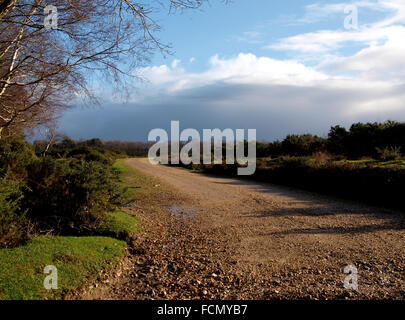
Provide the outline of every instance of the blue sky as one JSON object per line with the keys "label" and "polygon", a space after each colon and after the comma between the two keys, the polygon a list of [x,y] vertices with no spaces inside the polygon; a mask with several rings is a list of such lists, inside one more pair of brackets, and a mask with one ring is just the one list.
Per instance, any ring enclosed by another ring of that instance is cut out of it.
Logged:
{"label": "blue sky", "polygon": [[[59,122],[59,130],[75,139],[98,137],[105,139],[145,140],[150,130],[157,128],[168,128],[171,120],[180,120],[181,128],[209,128],[256,129],[259,140],[281,139],[288,133],[311,133],[325,135],[332,125],[341,124],[347,126],[356,121],[383,121],[390,119],[405,122],[405,62],[405,0],[316,1],[298,0],[277,1],[253,0],[235,0],[229,5],[213,0],[201,10],[172,15],[161,12],[155,17],[163,28],[158,37],[164,42],[172,44],[173,55],[165,57],[156,53],[149,65],[133,70],[134,75],[140,75],[147,81],[133,83],[136,87],[125,100],[114,94],[104,82],[96,90],[102,102],[100,106],[88,109],[79,106],[66,112]],[[358,17],[357,25],[353,17]]]}
{"label": "blue sky", "polygon": [[[188,11],[182,14],[170,15],[162,15],[158,18],[164,28],[159,37],[166,43],[172,43],[175,54],[164,59],[161,55],[156,55],[153,64],[170,64],[174,57],[186,62],[193,57],[199,62],[186,65],[190,71],[203,71],[206,67],[208,59],[217,53],[223,57],[232,57],[241,52],[252,53],[258,56],[268,56],[281,59],[294,57],[294,53],[272,49],[267,46],[285,37],[307,32],[314,32],[324,29],[344,29],[343,23],[346,16],[343,9],[339,12],[332,12],[328,15],[322,15],[322,8],[333,3],[343,3],[348,5],[357,1],[348,1],[344,2],[292,0],[282,1],[256,0],[249,1],[243,0],[235,0],[231,4],[227,5],[219,1],[213,1],[199,10]],[[389,11],[372,10],[366,7],[359,11],[359,23],[369,23],[380,19],[389,14]],[[342,53],[349,53],[354,52],[349,48],[342,48]]]}

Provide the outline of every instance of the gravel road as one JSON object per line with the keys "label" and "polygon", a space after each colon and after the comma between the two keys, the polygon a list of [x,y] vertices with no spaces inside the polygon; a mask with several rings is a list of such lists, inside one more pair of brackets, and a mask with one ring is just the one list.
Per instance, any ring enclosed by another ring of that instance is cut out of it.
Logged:
{"label": "gravel road", "polygon": [[[137,250],[125,262],[119,271],[101,284],[84,294],[81,298],[108,299],[388,299],[405,299],[405,214],[322,196],[281,186],[209,176],[166,166],[152,166],[147,159],[128,159],[127,163],[153,180],[156,188],[162,188],[159,197],[149,198],[132,206],[133,212],[142,220],[144,231],[134,243]],[[344,289],[344,267],[354,265],[358,271],[358,291]]]}

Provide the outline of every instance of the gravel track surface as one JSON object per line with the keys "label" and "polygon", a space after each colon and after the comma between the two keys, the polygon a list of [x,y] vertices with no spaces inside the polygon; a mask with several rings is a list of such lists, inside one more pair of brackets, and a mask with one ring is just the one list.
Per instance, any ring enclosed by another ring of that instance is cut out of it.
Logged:
{"label": "gravel track surface", "polygon": [[[89,299],[405,299],[405,214],[331,198],[275,185],[208,176],[166,166],[152,166],[147,159],[128,159],[127,163],[156,182],[155,188],[160,189],[159,196],[147,196],[142,201],[129,205],[130,209],[141,219],[144,230],[134,242],[132,252],[124,262],[120,270],[101,283],[82,294],[80,298]],[[353,264],[358,270],[358,291],[344,289],[344,267]]]}

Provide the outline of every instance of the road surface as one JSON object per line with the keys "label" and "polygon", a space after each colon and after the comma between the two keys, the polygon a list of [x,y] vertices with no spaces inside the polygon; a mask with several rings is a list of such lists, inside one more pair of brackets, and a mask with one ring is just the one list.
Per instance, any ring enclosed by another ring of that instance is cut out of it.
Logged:
{"label": "road surface", "polygon": [[[340,299],[405,298],[405,214],[274,185],[204,175],[172,167],[151,165],[147,159],[128,159],[127,163],[150,178],[156,188],[162,188],[161,196],[148,200],[148,207],[153,204],[155,211],[141,205],[132,208],[144,223],[144,232],[137,241],[137,246],[142,247],[145,252],[128,259],[122,270],[102,289],[96,290],[92,297],[119,299],[292,299],[301,298],[324,299]],[[343,269],[350,265],[354,274],[345,274]],[[351,289],[358,285],[357,291],[344,288],[345,279]]]}

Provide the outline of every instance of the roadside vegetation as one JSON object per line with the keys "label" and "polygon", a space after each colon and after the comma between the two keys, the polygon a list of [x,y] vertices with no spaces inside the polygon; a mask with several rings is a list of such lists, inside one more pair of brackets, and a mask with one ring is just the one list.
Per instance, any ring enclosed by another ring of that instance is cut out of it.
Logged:
{"label": "roadside vegetation", "polygon": [[123,196],[125,203],[144,201],[147,195],[152,196],[158,197],[160,193],[164,187],[159,185],[160,188],[156,188],[158,181],[155,181],[152,177],[147,177],[142,174],[137,170],[131,167],[125,163],[125,159],[118,159],[112,167],[120,172],[120,182]]}
{"label": "roadside vegetation", "polygon": [[[56,145],[45,150],[34,146],[18,137],[0,139],[0,299],[26,299],[61,298],[66,293],[79,287],[85,282],[96,278],[102,269],[107,269],[116,265],[125,254],[126,242],[129,243],[140,229],[139,220],[121,207],[132,198],[130,189],[125,186],[123,175],[131,175],[118,159],[126,156],[124,153],[105,149],[94,145],[95,141],[67,146]],[[58,269],[60,283],[58,290],[48,291],[43,288],[44,267],[48,265],[55,265]]]}
{"label": "roadside vegetation", "polygon": [[[102,270],[108,270],[117,265],[125,253],[125,242],[105,237],[66,237],[40,236],[34,238],[22,246],[0,250],[0,299],[12,300],[29,299],[60,299],[67,293],[80,287],[86,281],[95,280]],[[43,283],[46,276],[43,272],[46,265],[53,265],[57,267],[58,273],[58,290],[45,290]]]}
{"label": "roadside vegetation", "polygon": [[[370,203],[387,207],[405,210],[402,192],[405,188],[405,123],[388,121],[384,123],[357,123],[352,125],[349,130],[339,126],[332,127],[327,138],[318,137],[310,134],[298,135],[288,135],[284,140],[257,144],[257,169],[254,175],[246,178],[268,182],[282,184],[318,192]],[[237,175],[237,165],[212,164],[210,165],[188,165],[187,168],[200,172],[233,176]]]}

